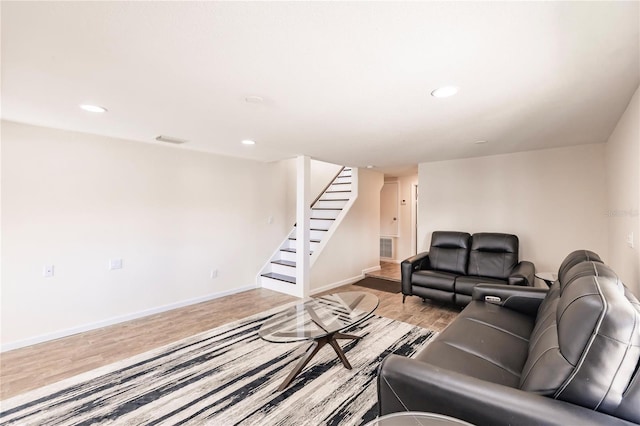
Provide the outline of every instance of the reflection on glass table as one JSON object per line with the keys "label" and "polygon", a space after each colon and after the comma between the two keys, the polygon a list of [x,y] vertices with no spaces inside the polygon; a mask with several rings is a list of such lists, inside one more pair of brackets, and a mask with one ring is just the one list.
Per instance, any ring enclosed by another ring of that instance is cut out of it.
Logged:
{"label": "reflection on glass table", "polygon": [[399,412],[382,416],[365,425],[366,426],[457,426],[462,425],[473,426],[472,424],[461,420],[439,414],[422,412]]}
{"label": "reflection on glass table", "polygon": [[275,315],[264,323],[259,331],[260,337],[269,342],[286,343],[301,341],[312,341],[311,345],[307,348],[306,353],[279,387],[278,392],[286,389],[291,382],[317,353],[321,348],[327,344],[331,346],[347,369],[352,368],[337,341],[339,339],[358,339],[362,337],[340,332],[367,319],[377,307],[379,302],[378,298],[371,293],[355,291],[331,294],[303,301]]}

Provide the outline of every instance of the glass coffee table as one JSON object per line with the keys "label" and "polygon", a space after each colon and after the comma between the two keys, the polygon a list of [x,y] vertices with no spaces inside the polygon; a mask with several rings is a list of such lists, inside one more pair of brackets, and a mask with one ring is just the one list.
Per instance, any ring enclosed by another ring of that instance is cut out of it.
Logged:
{"label": "glass coffee table", "polygon": [[277,343],[288,343],[300,341],[312,341],[305,354],[279,387],[278,392],[286,389],[292,381],[318,352],[322,347],[328,344],[334,349],[337,355],[347,369],[352,368],[339,344],[337,339],[360,339],[362,336],[340,333],[344,330],[361,322],[370,316],[377,307],[379,302],[378,298],[371,293],[355,291],[331,294],[315,298],[308,299],[293,306],[267,320],[259,330],[259,336],[267,341]]}
{"label": "glass coffee table", "polygon": [[474,426],[467,422],[447,416],[433,413],[421,412],[399,412],[386,415],[378,418],[366,424],[365,426],[461,426],[459,425]]}

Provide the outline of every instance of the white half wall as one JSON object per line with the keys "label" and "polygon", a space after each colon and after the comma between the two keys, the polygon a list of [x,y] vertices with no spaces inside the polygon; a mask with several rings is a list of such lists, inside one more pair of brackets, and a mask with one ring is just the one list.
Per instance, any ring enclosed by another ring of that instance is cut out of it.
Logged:
{"label": "white half wall", "polygon": [[567,254],[576,249],[592,249],[608,262],[606,202],[605,144],[595,144],[448,161],[419,164],[419,192],[418,247],[420,252],[428,249],[432,232],[438,230],[453,230],[470,232],[503,232],[518,235],[520,242],[520,259],[534,261],[537,271],[556,271]]}
{"label": "white half wall", "polygon": [[320,289],[327,289],[333,286],[347,284],[363,277],[363,270],[379,268],[380,209],[380,193],[383,183],[383,174],[365,169],[358,169],[358,197],[351,208],[330,239],[311,270],[311,294]]}
{"label": "white half wall", "polygon": [[[2,166],[1,171],[2,217],[1,326],[3,347],[48,336],[59,337],[62,330],[80,330],[191,301],[197,301],[254,287],[257,271],[293,224],[285,221],[286,163],[268,164],[185,150],[178,147],[153,145],[2,121]],[[109,259],[123,259],[123,269],[108,270]],[[54,278],[43,278],[43,265],[54,265]],[[217,269],[217,278],[211,278],[211,269]]]}
{"label": "white half wall", "polygon": [[[607,205],[608,242],[609,254],[607,261],[623,281],[636,295],[640,295],[640,138],[640,87],[633,96],[626,110],[606,143],[607,187],[608,196]],[[630,247],[628,240],[631,235],[634,248]]]}

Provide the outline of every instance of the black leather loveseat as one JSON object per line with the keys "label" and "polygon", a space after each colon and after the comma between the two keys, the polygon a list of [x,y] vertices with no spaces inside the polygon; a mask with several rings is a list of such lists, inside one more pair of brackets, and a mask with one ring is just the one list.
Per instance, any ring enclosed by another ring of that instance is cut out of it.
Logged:
{"label": "black leather loveseat", "polygon": [[594,252],[578,251],[570,254],[563,262],[558,272],[558,280],[548,289],[506,286],[480,285],[474,289],[473,300],[450,325],[413,359],[392,355],[385,358],[379,370],[378,391],[380,415],[400,411],[426,411],[452,416],[479,425],[607,425],[640,423],[640,305],[637,300]]}
{"label": "black leather loveseat", "polygon": [[473,288],[481,283],[527,286],[534,286],[535,265],[527,261],[519,261],[519,241],[517,235],[498,233],[478,233],[471,235],[465,232],[437,231],[432,234],[430,250],[419,254],[403,261],[401,267],[403,302],[407,296],[416,295],[422,297],[463,306],[471,302]]}

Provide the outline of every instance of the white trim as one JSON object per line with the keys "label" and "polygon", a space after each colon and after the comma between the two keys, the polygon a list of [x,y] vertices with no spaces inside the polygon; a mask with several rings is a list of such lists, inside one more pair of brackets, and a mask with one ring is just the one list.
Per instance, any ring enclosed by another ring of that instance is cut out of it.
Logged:
{"label": "white trim", "polygon": [[25,339],[7,343],[0,346],[0,352],[4,352],[73,335],[136,319],[163,312],[195,304],[204,302],[257,288],[256,283],[238,288],[185,300],[144,310],[107,319],[45,334]]}
{"label": "white trim", "polygon": [[376,265],[378,266],[375,266],[363,269],[363,274],[365,274],[376,271],[381,270],[381,266],[380,265]]}
{"label": "white trim", "polygon": [[315,295],[315,294],[329,290],[334,288],[353,283],[365,278],[364,272],[363,274],[348,278],[319,288],[311,290],[311,295]]}
{"label": "white trim", "polygon": [[345,285],[351,284],[360,280],[364,279],[366,274],[370,272],[376,271],[381,269],[379,265],[367,268],[362,271],[362,274],[352,277],[321,287],[317,289],[311,289],[311,295],[312,295],[338,287]]}

